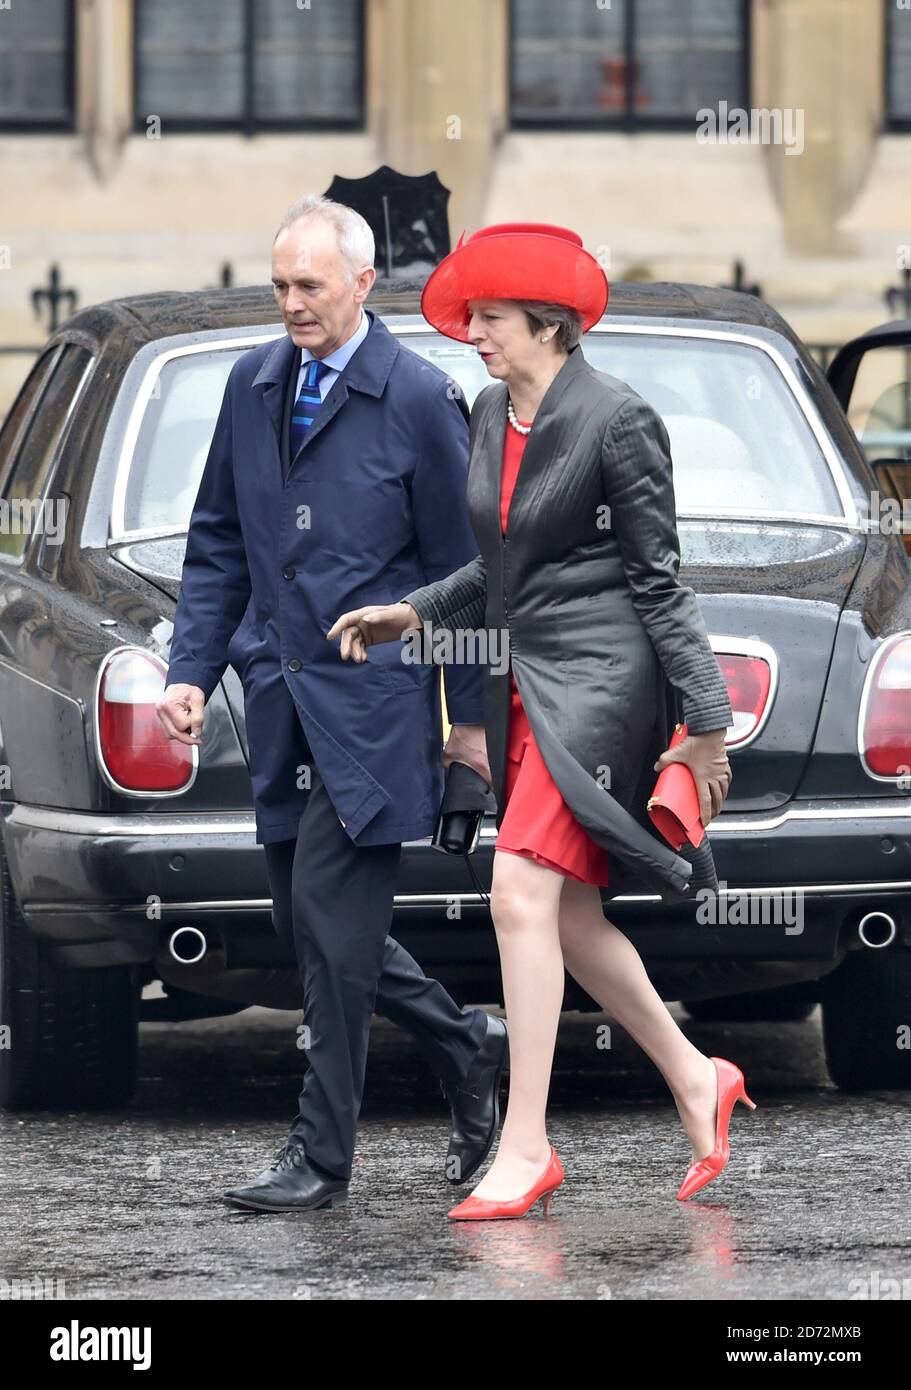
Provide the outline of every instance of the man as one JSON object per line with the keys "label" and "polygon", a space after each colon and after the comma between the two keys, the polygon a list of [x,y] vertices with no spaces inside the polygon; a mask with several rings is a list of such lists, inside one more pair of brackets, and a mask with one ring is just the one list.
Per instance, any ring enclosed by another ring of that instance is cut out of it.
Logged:
{"label": "man", "polygon": [[[272,254],[273,285],[287,334],[243,354],[231,370],[191,519],[165,688],[157,709],[168,735],[190,745],[201,738],[205,705],[230,660],[243,682],[258,843],[264,843],[277,931],[292,933],[303,986],[309,1062],[290,1135],[271,1166],[250,1183],[225,1194],[232,1204],[263,1210],[311,1209],[344,1201],[350,1176],[373,1007],[418,1038],[440,1078],[454,1118],[445,1172],[451,1181],[465,1181],[486,1158],[498,1123],[497,1090],[507,1047],[505,1024],[478,1009],[465,1014],[388,933],[402,842],[433,833],[442,794],[438,668],[403,662],[401,648],[390,645],[362,666],[342,661],[326,634],[339,611],[380,602],[452,572],[478,553],[467,515],[467,407],[445,373],[402,346],[363,304],[375,280],[370,226],[351,208],[311,195],[291,205],[276,236]],[[442,762],[463,761],[489,778],[483,723],[483,672],[477,665],[445,668],[448,711],[453,725]]]}

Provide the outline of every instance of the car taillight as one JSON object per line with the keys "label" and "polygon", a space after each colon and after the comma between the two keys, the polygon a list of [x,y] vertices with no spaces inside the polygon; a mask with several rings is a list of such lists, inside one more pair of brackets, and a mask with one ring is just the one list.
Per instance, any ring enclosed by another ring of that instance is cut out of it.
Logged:
{"label": "car taillight", "polygon": [[161,658],[136,648],[121,648],[107,656],[99,674],[96,707],[97,751],[102,772],[109,785],[116,790],[147,796],[174,795],[186,790],[195,778],[198,762],[198,749],[169,739],[158,717],[156,705],[163,692],[167,667]]}
{"label": "car taillight", "polygon": [[911,635],[901,635],[885,641],[876,654],[866,679],[859,717],[859,751],[866,770],[873,776],[891,778],[908,774],[911,769]]}
{"label": "car taillight", "polygon": [[[755,652],[734,653],[716,649],[715,655],[726,682],[733,715],[733,723],[726,733],[725,743],[727,748],[736,747],[749,739],[755,734],[767,713],[773,681],[773,658],[770,651],[766,654]],[[765,644],[755,643],[756,647],[765,648]]]}

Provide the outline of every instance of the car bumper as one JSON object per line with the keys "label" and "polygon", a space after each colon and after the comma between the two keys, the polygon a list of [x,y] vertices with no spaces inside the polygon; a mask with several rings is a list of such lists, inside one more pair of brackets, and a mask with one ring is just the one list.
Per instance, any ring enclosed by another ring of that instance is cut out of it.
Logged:
{"label": "car bumper", "polygon": [[[26,922],[60,960],[75,965],[149,962],[177,926],[194,925],[223,947],[230,968],[293,963],[288,946],[274,934],[266,863],[250,812],[105,814],[3,803],[0,809],[9,870]],[[858,918],[873,907],[894,914],[899,940],[911,946],[911,917],[906,906],[911,885],[911,804],[882,798],[862,801],[792,803],[780,812],[717,817],[708,828],[722,889],[712,915],[700,917],[691,904],[667,906],[656,896],[602,897],[607,915],[631,933],[645,958],[739,958],[831,961],[841,954]],[[405,844],[394,906],[394,934],[429,968],[443,965],[471,977],[497,964],[493,932],[484,930],[488,910],[462,859],[439,853],[423,841]],[[485,892],[489,890],[496,831],[490,822],[484,826],[471,863]]]}

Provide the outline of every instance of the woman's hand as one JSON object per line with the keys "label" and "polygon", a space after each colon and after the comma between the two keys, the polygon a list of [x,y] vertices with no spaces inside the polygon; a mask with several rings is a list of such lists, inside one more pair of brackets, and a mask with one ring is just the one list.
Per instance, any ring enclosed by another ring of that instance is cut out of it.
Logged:
{"label": "woman's hand", "polygon": [[655,765],[656,773],[672,762],[684,762],[693,773],[699,797],[701,821],[705,827],[719,812],[730,788],[732,780],[732,771],[726,753],[724,739],[725,730],[719,729],[696,735],[690,733],[678,744],[662,753]]}
{"label": "woman's hand", "polygon": [[408,628],[421,628],[421,620],[410,603],[401,602],[389,605],[374,605],[352,610],[341,615],[326,634],[327,641],[341,635],[339,654],[344,661],[351,657],[357,662],[367,661],[367,648],[372,645],[397,640]]}

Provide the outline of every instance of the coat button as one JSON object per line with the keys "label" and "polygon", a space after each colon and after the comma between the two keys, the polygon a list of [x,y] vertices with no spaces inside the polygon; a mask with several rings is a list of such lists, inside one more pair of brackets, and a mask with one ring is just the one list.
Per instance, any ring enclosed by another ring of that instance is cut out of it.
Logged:
{"label": "coat button", "polygon": [[295,672],[301,669],[302,662],[296,658],[291,658],[288,663],[288,669]]}
{"label": "coat button", "polygon": [[290,580],[295,576],[295,570],[292,566],[287,566],[282,569],[283,577]]}

